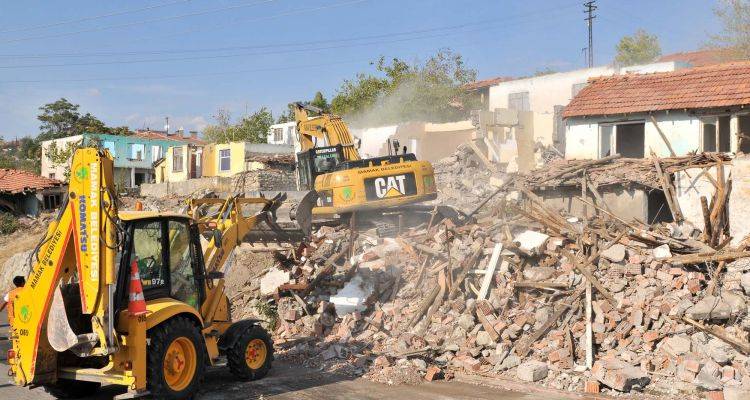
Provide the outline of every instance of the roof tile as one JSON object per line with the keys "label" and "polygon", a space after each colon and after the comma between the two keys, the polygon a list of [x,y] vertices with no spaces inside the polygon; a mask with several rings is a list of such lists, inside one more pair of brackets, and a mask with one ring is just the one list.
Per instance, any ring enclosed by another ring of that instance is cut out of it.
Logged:
{"label": "roof tile", "polygon": [[0,169],[0,193],[18,194],[25,192],[31,192],[51,187],[60,186],[61,182],[57,180],[44,177],[26,171],[13,169]]}

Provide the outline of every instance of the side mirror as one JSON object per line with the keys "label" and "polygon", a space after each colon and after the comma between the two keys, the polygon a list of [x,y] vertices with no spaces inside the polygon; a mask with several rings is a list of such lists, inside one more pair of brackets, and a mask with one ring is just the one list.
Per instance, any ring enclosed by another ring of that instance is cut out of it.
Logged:
{"label": "side mirror", "polygon": [[213,233],[214,245],[218,246],[221,244],[222,240],[222,234],[220,230],[214,228]]}

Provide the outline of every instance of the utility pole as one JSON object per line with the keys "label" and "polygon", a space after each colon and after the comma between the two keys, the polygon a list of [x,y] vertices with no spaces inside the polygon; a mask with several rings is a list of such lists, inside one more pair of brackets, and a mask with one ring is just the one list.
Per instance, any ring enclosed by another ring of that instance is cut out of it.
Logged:
{"label": "utility pole", "polygon": [[598,8],[595,4],[597,0],[592,0],[583,4],[586,9],[584,12],[587,13],[587,17],[585,19],[588,24],[588,48],[587,46],[588,54],[588,67],[592,69],[594,65],[593,50],[593,19],[597,17],[592,13]]}

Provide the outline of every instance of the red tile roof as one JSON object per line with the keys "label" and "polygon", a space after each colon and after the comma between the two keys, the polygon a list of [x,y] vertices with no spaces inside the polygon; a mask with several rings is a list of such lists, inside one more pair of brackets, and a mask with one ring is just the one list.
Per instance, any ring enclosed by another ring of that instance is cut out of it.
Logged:
{"label": "red tile roof", "polygon": [[698,67],[733,61],[738,61],[741,59],[730,50],[720,48],[718,49],[707,49],[688,52],[681,52],[665,55],[659,58],[656,62],[670,62],[672,61],[685,62],[689,63],[692,67]]}
{"label": "red tile roof", "polygon": [[494,78],[486,79],[473,82],[464,85],[465,90],[475,90],[483,88],[492,86],[505,81],[511,80],[514,78],[504,77],[496,77]]}
{"label": "red tile roof", "polygon": [[684,109],[698,109],[750,105],[750,61],[745,61],[707,66],[653,74],[633,74],[594,78],[589,80],[590,84],[579,92],[568,105],[563,114],[564,118],[580,116],[608,115]]}
{"label": "red tile roof", "polygon": [[26,192],[34,192],[34,191],[62,185],[60,181],[37,175],[27,171],[11,169],[0,169],[0,193],[11,194],[16,194]]}

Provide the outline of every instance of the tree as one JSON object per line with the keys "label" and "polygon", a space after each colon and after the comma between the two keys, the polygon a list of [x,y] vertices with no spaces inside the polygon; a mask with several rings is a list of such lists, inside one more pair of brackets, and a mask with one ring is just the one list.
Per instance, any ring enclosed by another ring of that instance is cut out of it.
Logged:
{"label": "tree", "polygon": [[715,35],[711,35],[711,45],[723,48],[728,48],[734,57],[745,59],[750,58],[750,1],[746,0],[722,0],[719,7],[714,9],[714,13],[720,20],[722,24],[722,29],[721,33]]}
{"label": "tree", "polygon": [[330,105],[329,105],[327,100],[326,99],[320,91],[317,91],[312,101],[309,102],[309,104],[316,107],[321,109],[324,112],[330,112]]}
{"label": "tree", "polygon": [[232,123],[231,115],[229,111],[224,109],[219,109],[213,117],[216,123],[208,126],[204,129],[203,134],[205,140],[210,142],[219,143],[224,143],[236,141],[247,141],[255,143],[265,143],[270,126],[274,123],[272,114],[265,106],[250,115],[245,117],[236,123]]}
{"label": "tree", "polygon": [[638,29],[633,36],[624,36],[619,42],[616,47],[617,54],[614,61],[619,65],[626,66],[638,64],[642,64],[652,62],[658,58],[661,54],[661,48],[657,37],[648,33],[642,29]]}
{"label": "tree", "polygon": [[462,88],[465,84],[475,81],[477,72],[466,67],[461,56],[445,48],[422,63],[411,63],[395,58],[387,62],[382,56],[377,64],[378,76],[361,73],[353,80],[345,80],[331,104],[332,112],[341,115],[345,115],[357,122],[371,124],[404,122],[412,120],[441,122],[458,120],[466,118],[470,109],[476,106],[476,100]]}
{"label": "tree", "polygon": [[105,133],[119,135],[128,135],[133,133],[126,127],[110,128],[97,118],[89,113],[82,115],[79,112],[79,105],[71,103],[66,98],[62,98],[54,102],[46,104],[40,108],[41,114],[36,118],[42,123],[40,127],[41,132],[38,136],[36,140],[41,141],[66,137],[87,133]]}

